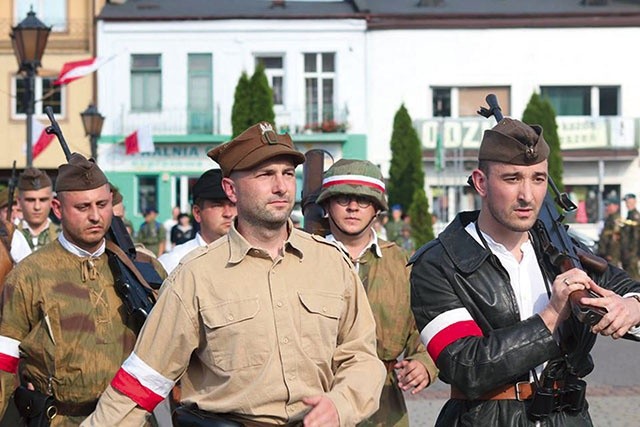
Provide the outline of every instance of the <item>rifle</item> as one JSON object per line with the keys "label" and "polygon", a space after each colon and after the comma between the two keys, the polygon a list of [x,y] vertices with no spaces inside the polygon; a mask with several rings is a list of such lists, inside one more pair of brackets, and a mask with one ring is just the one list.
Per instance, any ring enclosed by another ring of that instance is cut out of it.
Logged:
{"label": "rifle", "polygon": [[[535,240],[540,247],[543,254],[558,273],[564,272],[574,268],[601,273],[607,268],[607,262],[603,259],[583,250],[575,245],[568,233],[568,225],[563,224],[564,212],[570,212],[578,208],[565,193],[561,193],[550,176],[548,180],[549,188],[555,198],[555,202],[548,190],[545,197],[538,218],[530,232],[535,236]],[[602,297],[591,290],[574,291],[570,296],[572,312],[578,320],[589,325],[596,325],[607,312],[603,309],[587,306],[580,303],[580,299],[584,297]],[[490,108],[481,107],[478,113],[487,118],[494,116],[498,122],[504,119],[497,98],[493,93],[486,96],[486,101]]]}
{"label": "rifle", "polygon": [[326,151],[321,149],[312,149],[305,153],[305,161],[303,168],[302,210],[304,218],[304,230],[309,233],[319,235],[324,237],[329,232],[329,225],[327,220],[324,216],[324,211],[322,207],[315,202],[321,190],[324,170],[324,158]]}
{"label": "rifle", "polygon": [[15,189],[17,184],[16,160],[13,161],[11,177],[8,184],[8,208],[7,212],[6,217],[7,222],[12,223],[13,204],[14,198]]}
{"label": "rifle", "polygon": [[[110,268],[113,273],[116,291],[124,303],[128,313],[133,319],[138,333],[156,301],[155,292],[162,283],[162,279],[150,263],[136,260],[137,252],[129,234],[121,218],[113,215],[110,227],[106,235],[107,241],[107,252]],[[68,161],[71,156],[71,153],[53,113],[51,107],[46,107],[45,111],[51,123],[46,129],[47,134],[55,134],[58,139]]]}

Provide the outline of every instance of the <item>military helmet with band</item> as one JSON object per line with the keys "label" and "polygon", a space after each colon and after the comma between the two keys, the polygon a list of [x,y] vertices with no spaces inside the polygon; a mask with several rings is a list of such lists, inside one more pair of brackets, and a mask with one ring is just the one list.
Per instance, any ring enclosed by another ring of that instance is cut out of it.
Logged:
{"label": "military helmet with band", "polygon": [[366,197],[373,200],[381,210],[388,210],[388,206],[385,193],[385,185],[382,174],[379,168],[371,162],[364,160],[359,160],[341,159],[333,165],[325,172],[321,190],[316,202],[320,204],[325,201],[334,196],[341,195],[350,195]]}

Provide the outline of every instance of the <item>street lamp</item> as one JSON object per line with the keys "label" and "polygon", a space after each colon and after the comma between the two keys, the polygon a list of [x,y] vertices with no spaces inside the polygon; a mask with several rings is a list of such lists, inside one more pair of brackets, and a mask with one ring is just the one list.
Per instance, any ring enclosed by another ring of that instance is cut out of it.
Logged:
{"label": "street lamp", "polygon": [[101,134],[103,124],[105,117],[101,115],[101,114],[93,104],[90,104],[85,111],[80,114],[85,132],[86,135],[90,137],[91,157],[95,160],[97,160],[97,141]]}
{"label": "street lamp", "polygon": [[32,125],[32,117],[34,113],[35,98],[34,89],[34,80],[37,73],[37,68],[41,66],[41,59],[43,55],[51,29],[39,20],[32,10],[28,12],[27,17],[16,26],[12,28],[12,32],[10,35],[14,52],[18,62],[19,68],[18,72],[24,72],[25,87],[24,100],[24,106],[26,111],[27,139],[27,167],[31,167],[33,161],[32,142],[33,144]]}

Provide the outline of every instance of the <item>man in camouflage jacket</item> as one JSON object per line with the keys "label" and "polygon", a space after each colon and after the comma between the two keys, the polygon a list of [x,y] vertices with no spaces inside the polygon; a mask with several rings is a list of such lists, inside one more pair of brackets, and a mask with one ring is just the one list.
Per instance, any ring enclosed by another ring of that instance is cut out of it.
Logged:
{"label": "man in camouflage jacket", "polygon": [[[113,275],[109,267],[104,236],[111,224],[112,212],[112,197],[107,179],[97,165],[75,153],[68,164],[60,166],[56,187],[59,198],[53,201],[53,211],[61,220],[62,230],[57,239],[25,259],[8,275],[1,301],[0,341],[0,415],[4,412],[16,384],[16,373],[20,382],[54,398],[57,415],[51,419],[51,426],[76,426],[93,411],[100,395],[133,347],[136,339],[132,322],[115,290]],[[164,274],[161,266],[154,264],[159,273]]]}
{"label": "man in camouflage jacket", "polygon": [[331,234],[326,238],[336,243],[352,260],[364,285],[376,323],[377,354],[387,367],[387,375],[381,397],[379,410],[359,426],[409,426],[409,421],[402,391],[410,390],[415,394],[431,384],[437,377],[438,371],[422,344],[410,309],[408,256],[406,252],[393,242],[388,242],[378,238],[371,225],[380,211],[387,210],[383,180],[379,168],[367,161],[343,159],[337,162],[325,173],[322,189],[316,201],[324,207],[328,217]]}

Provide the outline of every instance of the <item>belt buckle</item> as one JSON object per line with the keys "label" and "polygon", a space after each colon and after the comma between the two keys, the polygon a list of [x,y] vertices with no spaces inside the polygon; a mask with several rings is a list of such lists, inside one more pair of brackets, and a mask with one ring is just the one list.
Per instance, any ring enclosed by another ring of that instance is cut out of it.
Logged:
{"label": "belt buckle", "polygon": [[520,381],[522,382],[517,382],[515,385],[515,396],[517,401],[523,402],[524,400],[520,398],[520,393],[521,395],[520,389],[520,385],[525,384],[531,384],[527,381]]}

